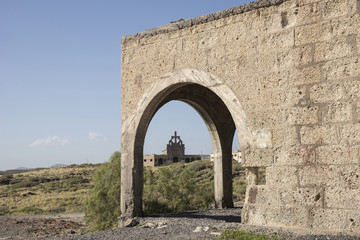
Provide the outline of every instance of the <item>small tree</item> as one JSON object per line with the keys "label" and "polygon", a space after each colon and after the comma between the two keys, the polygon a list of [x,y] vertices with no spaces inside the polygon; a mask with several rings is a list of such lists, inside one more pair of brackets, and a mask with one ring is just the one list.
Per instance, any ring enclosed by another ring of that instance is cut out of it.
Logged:
{"label": "small tree", "polygon": [[94,186],[92,194],[86,201],[85,208],[85,217],[86,223],[90,225],[92,229],[101,230],[107,229],[111,228],[116,227],[117,223],[118,216],[121,214],[120,209],[120,186],[121,156],[120,152],[114,152],[109,161],[105,163],[96,171],[94,181]]}

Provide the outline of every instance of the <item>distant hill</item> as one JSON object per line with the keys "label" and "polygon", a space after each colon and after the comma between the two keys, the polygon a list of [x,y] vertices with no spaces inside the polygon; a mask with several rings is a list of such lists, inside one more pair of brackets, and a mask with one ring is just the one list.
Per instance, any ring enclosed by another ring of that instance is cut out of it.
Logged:
{"label": "distant hill", "polygon": [[[32,168],[22,167],[18,167],[20,168],[13,169],[2,171],[0,171],[0,175],[11,174],[23,173],[25,172],[38,171],[44,169],[48,169],[46,168]],[[50,168],[65,167],[69,165],[58,163],[60,164],[56,164],[48,168]]]}
{"label": "distant hill", "polygon": [[50,167],[50,168],[63,167],[67,166],[68,165],[64,164],[58,163],[60,164],[56,164]]}
{"label": "distant hill", "polygon": [[20,167],[13,170],[27,170],[31,168],[24,167]]}
{"label": "distant hill", "polygon": [[0,175],[11,174],[23,173],[25,172],[38,171],[46,168],[18,168],[16,169],[10,170],[0,171]]}

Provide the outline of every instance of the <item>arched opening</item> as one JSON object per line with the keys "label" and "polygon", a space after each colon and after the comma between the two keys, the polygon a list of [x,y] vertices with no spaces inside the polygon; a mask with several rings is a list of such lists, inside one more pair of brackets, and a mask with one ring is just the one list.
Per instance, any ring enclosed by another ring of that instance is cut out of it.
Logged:
{"label": "arched opening", "polygon": [[235,129],[240,128],[240,136],[244,145],[248,144],[251,135],[245,125],[245,116],[239,103],[235,96],[229,88],[214,77],[200,71],[192,70],[183,70],[178,73],[172,74],[163,78],[154,84],[139,102],[138,109],[135,110],[133,115],[126,118],[122,125],[122,173],[121,202],[122,218],[127,218],[142,215],[142,190],[143,172],[142,163],[143,155],[144,139],[150,122],[155,113],[166,103],[173,100],[178,100],[186,103],[191,106],[197,111],[204,121],[208,129],[213,147],[214,159],[214,174],[215,206],[218,208],[224,208],[233,207],[232,192],[232,145]]}

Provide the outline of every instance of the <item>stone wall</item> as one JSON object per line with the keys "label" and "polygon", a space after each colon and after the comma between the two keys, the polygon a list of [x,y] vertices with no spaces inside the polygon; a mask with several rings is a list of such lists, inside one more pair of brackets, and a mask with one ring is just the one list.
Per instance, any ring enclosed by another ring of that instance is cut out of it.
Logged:
{"label": "stone wall", "polygon": [[[166,96],[161,94],[167,85],[172,86],[169,78],[177,78],[176,83],[196,82],[216,93],[228,108],[238,132],[240,145],[248,175],[248,188],[242,220],[246,224],[270,226],[286,226],[360,233],[360,53],[360,0],[262,0],[198,18],[182,21],[122,38],[122,141],[123,175],[122,186],[132,186],[122,192],[122,210],[140,213],[130,207],[136,199],[131,199],[130,188],[134,191],[137,180],[125,170],[138,168],[133,157],[143,151],[133,145],[142,139],[139,134],[138,122],[149,121],[161,104],[156,106],[149,115],[139,110],[156,101],[161,102]],[[257,185],[257,171],[259,167],[266,167],[266,185]],[[189,77],[190,70],[195,74]]]}

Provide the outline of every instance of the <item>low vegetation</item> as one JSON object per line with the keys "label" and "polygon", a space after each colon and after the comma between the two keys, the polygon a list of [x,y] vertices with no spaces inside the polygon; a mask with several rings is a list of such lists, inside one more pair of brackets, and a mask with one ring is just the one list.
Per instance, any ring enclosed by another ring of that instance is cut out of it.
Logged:
{"label": "low vegetation", "polygon": [[115,152],[110,158],[110,161],[103,164],[97,170],[95,174],[94,180],[94,184],[93,189],[91,194],[86,201],[85,206],[85,219],[87,224],[89,224],[91,229],[95,230],[99,230],[111,228],[116,226],[118,216],[120,216],[120,170],[121,156],[119,152]]}
{"label": "low vegetation", "polygon": [[280,240],[282,239],[278,236],[271,236],[263,234],[259,234],[254,232],[241,230],[226,230],[216,239],[223,240]]}
{"label": "low vegetation", "polygon": [[[117,218],[120,214],[120,169],[121,156],[119,152],[115,152],[107,163],[94,165],[88,164],[67,166],[58,168],[44,169],[13,174],[9,173],[0,176],[0,215],[14,215],[60,213],[85,212],[85,220],[93,230],[106,229],[117,226]],[[153,168],[149,167],[144,169],[143,212],[148,215],[159,213],[178,212],[211,208],[214,204],[214,178],[213,163],[209,161],[196,161],[191,163],[179,163]],[[235,205],[240,205],[244,202],[246,187],[245,170],[238,162],[233,162],[233,193]],[[264,183],[264,171],[260,171],[260,182]]]}
{"label": "low vegetation", "polygon": [[213,178],[212,163],[208,161],[198,161],[188,164],[178,163],[157,168],[146,168],[144,175],[143,208],[145,214],[151,214],[169,212],[173,212],[177,213],[191,210],[204,209],[208,209],[213,204],[214,198],[214,189]]}
{"label": "low vegetation", "polygon": [[91,192],[93,184],[93,177],[95,169],[100,165],[84,164],[82,165],[74,165],[65,167],[35,170],[31,171],[27,170],[21,173],[11,174],[7,174],[0,176],[0,215],[48,214],[51,213],[63,213],[84,212],[84,202]]}

